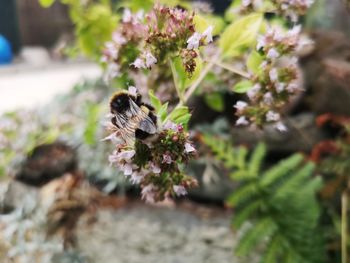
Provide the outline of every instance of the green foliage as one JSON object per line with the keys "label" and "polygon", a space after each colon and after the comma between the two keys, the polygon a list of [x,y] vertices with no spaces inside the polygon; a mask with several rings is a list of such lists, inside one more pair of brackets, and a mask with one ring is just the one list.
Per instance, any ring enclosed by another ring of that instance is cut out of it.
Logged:
{"label": "green foliage", "polygon": [[223,58],[237,56],[243,48],[251,45],[256,39],[257,34],[261,27],[263,20],[262,14],[254,14],[245,16],[235,21],[226,28],[222,34],[219,42],[219,46],[221,49]]}
{"label": "green foliage", "polygon": [[212,109],[218,112],[222,112],[224,110],[225,106],[223,95],[222,93],[218,92],[214,92],[210,94],[205,94],[204,98],[207,105]]}
{"label": "green foliage", "polygon": [[46,7],[50,7],[55,1],[56,0],[39,0],[39,2],[42,6],[48,8]]}
{"label": "green foliage", "polygon": [[260,66],[263,61],[263,58],[257,51],[253,50],[248,57],[247,60],[246,65],[247,63],[247,67],[252,73],[257,74],[259,72]]}
{"label": "green foliage", "polygon": [[252,85],[253,85],[251,81],[245,80],[243,80],[239,82],[233,87],[233,91],[237,93],[246,93],[251,87],[252,89]]}
{"label": "green foliage", "polygon": [[[320,212],[316,194],[322,185],[321,177],[313,177],[314,165],[310,163],[305,163],[302,155],[295,154],[288,158],[281,161],[267,170],[262,169],[266,148],[264,144],[259,144],[255,149],[252,154],[248,155],[247,150],[241,147],[235,148],[225,141],[205,136],[204,141],[211,148],[215,155],[231,172],[230,177],[241,185],[229,196],[227,203],[235,208],[235,215],[233,219],[233,226],[243,232],[235,251],[237,255],[244,256],[257,246],[263,246],[263,254],[260,262],[269,263],[275,262],[308,263],[325,262],[325,253],[322,235],[318,227]],[[243,224],[249,222],[251,224]]]}
{"label": "green foliage", "polygon": [[[84,55],[93,59],[98,60],[105,43],[111,39],[111,34],[116,27],[118,22],[118,17],[112,10],[111,4],[109,0],[88,1],[84,4],[79,0],[61,0],[62,3],[68,5],[70,17],[75,26],[75,33],[77,40],[77,46]],[[53,4],[55,0],[39,0],[39,3],[44,7],[49,7]],[[71,48],[70,51],[75,50]]]}

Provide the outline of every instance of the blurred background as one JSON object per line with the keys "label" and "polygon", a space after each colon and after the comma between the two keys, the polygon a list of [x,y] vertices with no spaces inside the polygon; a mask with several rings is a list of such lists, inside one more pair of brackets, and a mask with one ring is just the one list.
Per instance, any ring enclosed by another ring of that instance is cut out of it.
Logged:
{"label": "blurred background", "polygon": [[[108,98],[113,91],[103,80],[103,68],[89,46],[78,43],[86,52],[77,51],[76,21],[72,20],[69,5],[56,1],[46,9],[36,0],[0,0],[0,228],[0,262],[191,262],[195,263],[210,262],[260,262],[263,244],[250,252],[248,257],[241,257],[232,249],[237,245],[241,232],[232,230],[231,222],[235,215],[235,210],[225,202],[240,183],[229,178],[230,170],[220,164],[208,147],[202,146],[200,140],[195,142],[203,155],[188,167],[188,173],[198,179],[199,187],[190,191],[187,197],[175,201],[168,200],[156,205],[149,205],[140,200],[139,190],[108,164],[108,155],[114,147],[100,141],[106,135],[102,125],[103,117],[108,111]],[[341,262],[341,233],[348,235],[341,200],[347,200],[350,170],[350,4],[347,0],[317,0],[302,21],[305,33],[312,39],[313,45],[301,55],[300,65],[303,75],[304,93],[289,104],[284,115],[289,132],[280,133],[269,127],[258,130],[232,127],[235,120],[232,106],[242,95],[222,92],[219,109],[208,102],[204,95],[189,101],[194,114],[189,127],[196,139],[202,133],[219,135],[229,144],[252,150],[262,141],[267,149],[262,166],[265,169],[296,153],[302,153],[305,159],[314,161],[318,167],[312,176],[322,176],[324,187],[318,192],[320,233],[325,235],[325,262]],[[229,0],[201,1],[201,5],[211,8],[214,16],[222,17],[231,4]],[[102,12],[108,19],[115,13],[119,15],[126,2],[112,2],[112,14]],[[100,19],[91,17],[91,28]]]}

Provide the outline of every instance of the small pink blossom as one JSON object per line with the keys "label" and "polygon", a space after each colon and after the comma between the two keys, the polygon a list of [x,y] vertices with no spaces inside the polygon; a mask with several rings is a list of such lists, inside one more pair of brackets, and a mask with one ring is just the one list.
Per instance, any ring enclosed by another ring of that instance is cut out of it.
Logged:
{"label": "small pink blossom", "polygon": [[141,68],[146,68],[146,65],[144,60],[140,58],[136,58],[136,60],[132,63],[130,64],[132,65],[136,68],[140,69]]}
{"label": "small pink blossom", "polygon": [[158,189],[152,184],[153,183],[149,184],[144,187],[143,188],[141,192],[142,198],[143,199],[148,203],[154,203],[155,201],[155,191]]}
{"label": "small pink blossom", "polygon": [[266,120],[269,121],[278,121],[280,118],[280,114],[272,111],[268,111],[266,115]]}
{"label": "small pink blossom", "polygon": [[279,94],[280,93],[285,90],[285,83],[276,83],[275,87],[276,85],[276,90]]}
{"label": "small pink blossom", "polygon": [[144,56],[145,56],[146,63],[146,67],[149,68],[156,63],[157,63],[157,59],[149,52],[146,52]]}
{"label": "small pink blossom", "polygon": [[246,102],[242,101],[237,101],[235,105],[234,106],[235,109],[236,107],[237,111],[241,112],[246,108],[248,104]]}
{"label": "small pink blossom", "polygon": [[138,92],[136,87],[133,86],[129,86],[128,91],[130,94],[136,97]]}
{"label": "small pink blossom", "polygon": [[189,153],[194,152],[197,150],[189,143],[185,143],[185,152]]}
{"label": "small pink blossom", "polygon": [[172,130],[176,132],[178,131],[178,125],[168,120],[163,126],[163,129],[168,130]]}
{"label": "small pink blossom", "polygon": [[196,32],[187,40],[187,49],[197,49],[199,47],[200,41],[202,37],[202,35],[200,33]]}
{"label": "small pink blossom", "polygon": [[172,163],[172,159],[170,155],[168,154],[163,154],[163,161],[161,162],[165,163],[170,164]]}
{"label": "small pink blossom", "polygon": [[281,122],[277,122],[275,125],[275,127],[278,131],[283,132],[289,131],[288,130],[288,128]]}
{"label": "small pink blossom", "polygon": [[278,72],[276,68],[272,68],[269,72],[269,77],[272,82],[274,82],[278,80]]}
{"label": "small pink blossom", "polygon": [[210,26],[202,33],[202,37],[205,37],[206,38],[206,42],[209,43],[213,41],[212,32],[213,32],[214,26],[210,25],[212,26]]}
{"label": "small pink blossom", "polygon": [[175,185],[174,184],[173,189],[177,196],[179,196],[186,195],[187,193],[187,191],[184,186],[180,185]]}
{"label": "small pink blossom", "polygon": [[254,100],[259,92],[261,88],[260,84],[256,83],[258,84],[255,84],[252,88],[247,91],[247,96],[248,96],[250,100]]}
{"label": "small pink blossom", "polygon": [[244,126],[249,124],[249,123],[246,118],[247,117],[242,116],[236,121],[236,125],[238,126],[242,126],[240,125]]}
{"label": "small pink blossom", "polygon": [[272,48],[268,51],[267,56],[267,58],[271,59],[275,59],[279,57],[280,55],[278,51],[274,48]]}
{"label": "small pink blossom", "polygon": [[140,184],[142,179],[143,179],[143,175],[141,175],[141,174],[137,172],[133,172],[130,177],[130,182],[131,180],[132,184]]}
{"label": "small pink blossom", "polygon": [[121,151],[121,152],[117,154],[117,158],[120,160],[129,161],[131,161],[131,159],[135,154],[136,153],[135,150],[127,150],[125,151]]}
{"label": "small pink blossom", "polygon": [[271,93],[272,92],[267,92],[263,97],[264,103],[268,104],[266,105],[271,105],[273,102],[273,97]]}
{"label": "small pink blossom", "polygon": [[126,163],[123,165],[119,166],[120,170],[123,171],[123,172],[125,176],[129,176],[133,174],[133,168],[131,164],[127,163]]}
{"label": "small pink blossom", "polygon": [[149,165],[151,170],[154,174],[160,174],[161,172],[161,168],[152,162],[151,161]]}

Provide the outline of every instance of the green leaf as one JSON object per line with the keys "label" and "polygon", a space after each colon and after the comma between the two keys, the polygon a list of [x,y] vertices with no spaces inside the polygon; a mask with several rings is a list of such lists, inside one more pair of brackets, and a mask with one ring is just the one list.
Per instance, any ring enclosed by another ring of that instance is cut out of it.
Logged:
{"label": "green leaf", "polygon": [[46,8],[50,7],[55,1],[56,0],[39,0],[40,5]]}
{"label": "green leaf", "polygon": [[250,219],[254,213],[256,213],[263,204],[263,201],[259,199],[245,205],[243,209],[236,213],[235,214],[232,221],[232,225],[237,229],[246,221]]}
{"label": "green leaf", "polygon": [[195,58],[196,66],[195,70],[193,73],[191,77],[189,77],[182,63],[182,61],[180,57],[176,57],[170,61],[173,77],[174,75],[174,81],[176,86],[181,93],[180,95],[199,77],[203,66],[203,63],[200,57]]}
{"label": "green leaf", "polygon": [[163,121],[164,123],[165,118],[166,120],[167,114],[168,102],[167,102],[161,106],[157,112],[157,114],[159,117],[162,123]]}
{"label": "green leaf", "polygon": [[249,162],[248,171],[249,169],[249,174],[251,174],[251,176],[257,177],[259,173],[262,162],[264,157],[266,153],[266,147],[264,143],[259,143],[257,147],[255,149]]}
{"label": "green leaf", "polygon": [[259,68],[262,62],[263,62],[263,58],[257,51],[253,50],[248,57],[247,62],[247,67],[252,73],[256,74],[258,73],[260,68]]}
{"label": "green leaf", "polygon": [[243,80],[239,82],[233,87],[233,91],[237,93],[246,93],[251,87],[252,89],[252,82],[247,80]]}
{"label": "green leaf", "polygon": [[170,114],[168,117],[168,118],[175,123],[180,124],[186,125],[188,122],[191,116],[191,115],[189,112],[189,111],[188,107],[184,106],[182,106],[175,108]]}
{"label": "green leaf", "polygon": [[98,126],[98,122],[100,110],[100,105],[98,104],[92,104],[92,103],[87,105],[87,111],[86,115],[87,117],[86,124],[84,132],[84,140],[86,144],[90,145],[94,145],[96,142],[96,133]]}
{"label": "green leaf", "polygon": [[195,26],[195,30],[200,33],[203,33],[210,25],[206,19],[202,16],[198,14],[196,14],[193,19],[193,22]]}
{"label": "green leaf", "polygon": [[236,254],[239,256],[244,256],[248,254],[259,242],[270,237],[276,230],[276,225],[275,225],[273,220],[269,218],[263,218],[265,219],[261,219],[249,229],[247,231],[240,240],[238,245],[236,248]]}
{"label": "green leaf", "polygon": [[223,58],[235,56],[240,53],[241,49],[250,45],[255,42],[256,36],[261,26],[263,19],[263,15],[254,13],[243,17],[237,20],[227,27],[222,34],[219,42],[219,46],[221,49]]}
{"label": "green leaf", "polygon": [[218,92],[216,92],[209,94],[205,94],[205,96],[204,98],[207,105],[212,109],[218,112],[222,112],[224,110],[225,106],[223,95],[224,94],[222,94]]}
{"label": "green leaf", "polygon": [[156,112],[159,112],[162,106],[162,104],[160,100],[155,96],[153,90],[150,90],[149,93],[150,100],[153,107],[155,108]]}
{"label": "green leaf", "polygon": [[252,197],[256,196],[259,192],[258,193],[258,188],[256,184],[257,183],[251,182],[241,186],[240,187],[240,188],[232,193],[228,198],[227,201],[228,204],[232,206],[236,206],[241,203]]}

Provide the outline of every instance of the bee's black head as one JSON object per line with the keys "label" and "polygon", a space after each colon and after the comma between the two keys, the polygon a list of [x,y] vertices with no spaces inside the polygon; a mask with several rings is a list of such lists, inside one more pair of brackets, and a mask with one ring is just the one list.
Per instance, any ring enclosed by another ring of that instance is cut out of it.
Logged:
{"label": "bee's black head", "polygon": [[118,113],[123,113],[129,109],[130,107],[130,101],[129,103],[130,98],[128,94],[122,93],[120,93],[113,96],[110,102],[110,105],[111,113],[115,114]]}

